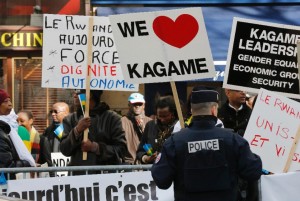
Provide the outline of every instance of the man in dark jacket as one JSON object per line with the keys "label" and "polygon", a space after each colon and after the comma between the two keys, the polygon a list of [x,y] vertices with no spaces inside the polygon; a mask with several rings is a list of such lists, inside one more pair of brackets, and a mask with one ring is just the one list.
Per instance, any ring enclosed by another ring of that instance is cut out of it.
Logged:
{"label": "man in dark jacket", "polygon": [[161,153],[157,158],[151,169],[152,176],[157,186],[162,189],[168,189],[174,181],[175,201],[236,201],[238,192],[237,189],[238,177],[242,177],[246,180],[257,180],[261,177],[262,164],[261,159],[256,155],[251,152],[248,142],[240,136],[230,130],[216,127],[218,106],[218,93],[213,90],[198,87],[192,90],[191,104],[193,119],[192,125],[174,134],[165,142]]}
{"label": "man in dark jacket", "polygon": [[246,94],[244,91],[228,89],[225,89],[225,93],[228,99],[220,108],[218,112],[218,117],[223,123],[225,128],[229,128],[232,129],[240,135],[243,136],[245,132],[250,116],[252,111],[246,104]]}
{"label": "man in dark jacket", "polygon": [[[100,102],[102,91],[91,90],[90,99],[90,104],[89,117],[83,117],[83,113],[78,101],[78,94],[74,93],[74,101],[77,106],[77,111],[64,118],[63,123],[64,131],[60,146],[62,153],[66,156],[70,156],[71,158],[69,165],[74,166],[107,165],[115,165],[120,164],[120,160],[126,152],[127,148],[126,146],[125,133],[122,127],[121,118],[118,114],[110,110],[108,105],[104,102]],[[89,129],[88,137],[88,141],[83,141],[83,134],[85,129]],[[83,152],[87,152],[87,160],[83,160]],[[79,93],[86,93],[82,89]],[[80,173],[74,173],[77,174],[84,174],[84,172]]]}
{"label": "man in dark jacket", "polygon": [[[172,132],[173,132],[174,126],[178,120],[178,117],[176,107],[174,100],[172,96],[167,96],[159,99],[155,105],[156,115],[156,119],[150,121],[146,124],[143,136],[137,150],[137,160],[144,164],[149,164],[153,163],[157,155],[161,150],[163,144],[166,139],[171,136]],[[152,149],[151,153],[147,152],[144,148],[146,144],[151,145]]]}
{"label": "man in dark jacket", "polygon": [[[251,108],[246,104],[246,94],[244,91],[228,89],[225,89],[225,93],[227,97],[227,102],[222,105],[218,112],[218,116],[223,122],[225,128],[232,129],[240,135],[244,136],[245,131],[252,112]],[[258,185],[257,181],[247,182],[240,178],[239,183],[240,195],[242,201],[258,201]]]}
{"label": "man in dark jacket", "polygon": [[47,127],[43,134],[48,140],[50,144],[51,149],[51,153],[54,152],[60,152],[60,142],[62,135],[61,137],[58,133],[60,128],[59,128],[62,124],[64,117],[66,117],[69,113],[69,107],[67,103],[63,102],[55,102],[57,103],[53,104],[51,111],[50,111],[53,121],[51,125]]}

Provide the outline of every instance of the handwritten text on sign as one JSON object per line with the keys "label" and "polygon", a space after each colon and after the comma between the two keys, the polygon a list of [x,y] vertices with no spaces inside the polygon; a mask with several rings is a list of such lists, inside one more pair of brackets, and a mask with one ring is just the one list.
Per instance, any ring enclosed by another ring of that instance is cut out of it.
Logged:
{"label": "handwritten text on sign", "polygon": [[[135,13],[109,16],[111,23],[125,79],[134,83],[145,83],[158,82],[179,81],[206,78],[211,78],[215,76],[214,66],[201,8],[187,8],[189,9],[168,10],[164,11],[140,13]],[[127,49],[134,44],[133,48]]]}
{"label": "handwritten text on sign", "polygon": [[[88,21],[89,17],[85,16],[44,15],[44,19],[43,58],[42,87],[53,88],[75,88],[80,89],[85,88],[85,80],[87,75],[91,76],[90,85],[90,89],[112,90],[137,91],[139,86],[126,82],[124,79],[114,41],[111,26],[107,17],[94,17],[94,25],[91,27],[88,26]],[[92,44],[92,51],[91,60],[92,64],[88,65],[88,34],[89,29],[94,33],[90,40]]]}
{"label": "handwritten text on sign", "polygon": [[[228,58],[224,81],[224,87],[229,88],[236,88],[244,87],[244,90],[248,91],[257,92],[261,88],[282,93],[289,97],[296,98],[300,98],[299,89],[299,78],[296,54],[297,52],[296,44],[300,39],[300,31],[299,27],[243,19],[235,18],[231,38]],[[242,77],[244,79],[236,79]]]}
{"label": "handwritten text on sign", "polygon": [[[282,172],[284,168],[298,128],[300,125],[300,105],[298,102],[294,101],[270,91],[263,89],[259,91],[258,97],[244,136],[248,141],[253,152],[261,156],[264,169],[277,173]],[[300,149],[297,148],[292,160],[293,160],[290,170],[300,170]]]}

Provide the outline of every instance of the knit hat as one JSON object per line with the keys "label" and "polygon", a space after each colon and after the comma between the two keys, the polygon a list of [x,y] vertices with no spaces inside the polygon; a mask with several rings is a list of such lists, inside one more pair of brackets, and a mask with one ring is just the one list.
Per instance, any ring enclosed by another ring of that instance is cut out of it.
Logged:
{"label": "knit hat", "polygon": [[2,89],[0,89],[0,105],[8,98],[10,98],[10,96],[7,92]]}

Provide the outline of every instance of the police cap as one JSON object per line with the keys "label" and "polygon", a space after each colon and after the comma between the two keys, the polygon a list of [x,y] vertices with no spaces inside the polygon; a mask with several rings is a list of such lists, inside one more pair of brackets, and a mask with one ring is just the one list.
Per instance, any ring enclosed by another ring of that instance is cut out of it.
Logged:
{"label": "police cap", "polygon": [[219,100],[219,96],[218,92],[212,89],[212,88],[201,86],[197,86],[193,88],[191,96],[191,103],[193,104],[209,102],[218,102]]}

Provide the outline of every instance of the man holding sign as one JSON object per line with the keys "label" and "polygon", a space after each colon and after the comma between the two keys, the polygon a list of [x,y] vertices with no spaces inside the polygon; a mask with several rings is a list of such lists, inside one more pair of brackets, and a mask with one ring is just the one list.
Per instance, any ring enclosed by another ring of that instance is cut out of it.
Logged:
{"label": "man holding sign", "polygon": [[[80,106],[77,107],[77,111],[66,117],[63,121],[64,132],[61,143],[61,152],[66,156],[70,156],[71,158],[69,165],[74,166],[107,165],[115,165],[121,162],[119,160],[126,151],[126,147],[125,134],[122,128],[121,117],[114,112],[109,110],[109,106],[105,103],[99,101],[103,91],[91,90],[89,117],[83,117],[83,112]],[[74,94],[74,102],[79,104],[78,95],[85,93],[85,90],[81,90]],[[87,141],[83,141],[83,131],[89,129]],[[87,152],[87,161],[82,159],[83,152]],[[75,174],[85,174],[82,172],[76,172]],[[92,174],[97,172],[88,172]]]}

